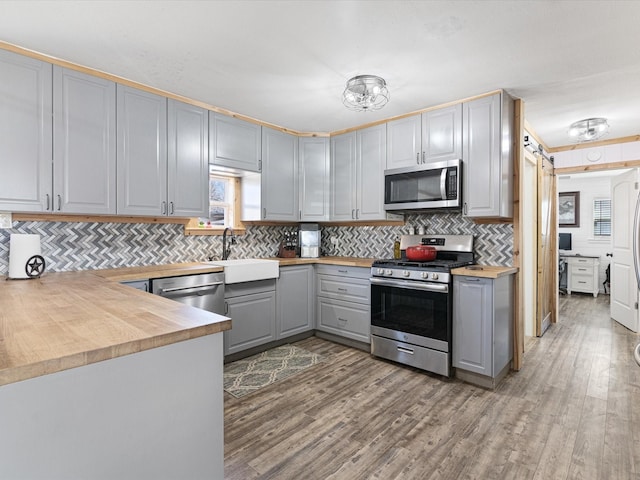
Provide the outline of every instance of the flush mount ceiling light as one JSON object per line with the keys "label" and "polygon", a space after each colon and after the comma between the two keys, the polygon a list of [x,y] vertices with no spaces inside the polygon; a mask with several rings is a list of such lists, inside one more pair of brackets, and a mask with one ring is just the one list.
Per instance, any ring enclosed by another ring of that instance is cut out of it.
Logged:
{"label": "flush mount ceiling light", "polygon": [[609,126],[605,118],[591,118],[578,121],[571,124],[569,131],[569,136],[577,139],[577,141],[582,142],[597,140],[608,132]]}
{"label": "flush mount ceiling light", "polygon": [[372,75],[360,75],[354,77],[349,80],[343,93],[343,104],[348,108],[355,111],[365,111],[381,109],[389,100],[389,93],[384,79],[380,77]]}

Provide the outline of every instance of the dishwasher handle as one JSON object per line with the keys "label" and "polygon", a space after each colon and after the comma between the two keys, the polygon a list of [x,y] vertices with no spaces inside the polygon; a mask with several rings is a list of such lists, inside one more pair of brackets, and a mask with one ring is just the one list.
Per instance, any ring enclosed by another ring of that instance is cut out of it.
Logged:
{"label": "dishwasher handle", "polygon": [[221,281],[220,282],[216,282],[185,287],[161,288],[159,291],[160,294],[165,293],[169,293],[174,292],[191,290],[198,289],[203,289],[216,286],[222,285],[225,283]]}

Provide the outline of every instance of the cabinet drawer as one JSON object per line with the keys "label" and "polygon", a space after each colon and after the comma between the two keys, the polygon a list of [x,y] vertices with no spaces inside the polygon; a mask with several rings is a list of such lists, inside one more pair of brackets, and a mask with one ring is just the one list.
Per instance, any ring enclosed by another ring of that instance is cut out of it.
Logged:
{"label": "cabinet drawer", "polygon": [[319,275],[317,285],[317,295],[342,300],[367,304],[367,306],[370,302],[370,279],[347,278],[328,275]]}
{"label": "cabinet drawer", "polygon": [[316,273],[321,274],[340,276],[345,277],[358,278],[369,279],[371,275],[370,272],[371,272],[370,268],[358,267],[343,266],[333,265],[324,265],[316,265]]}
{"label": "cabinet drawer", "polygon": [[573,267],[584,266],[589,267],[593,267],[598,259],[594,258],[579,258],[573,257],[568,259],[568,263]]}
{"label": "cabinet drawer", "polygon": [[592,275],[577,275],[573,274],[571,280],[571,290],[591,292],[594,288],[594,280]]}
{"label": "cabinet drawer", "polygon": [[576,276],[583,275],[592,275],[593,273],[593,266],[585,265],[584,266],[578,265],[573,265],[569,268],[571,268],[571,274]]}
{"label": "cabinet drawer", "polygon": [[366,305],[355,304],[326,298],[318,297],[317,306],[317,316],[318,322],[317,329],[323,331],[341,336],[368,343],[370,342],[370,307]]}

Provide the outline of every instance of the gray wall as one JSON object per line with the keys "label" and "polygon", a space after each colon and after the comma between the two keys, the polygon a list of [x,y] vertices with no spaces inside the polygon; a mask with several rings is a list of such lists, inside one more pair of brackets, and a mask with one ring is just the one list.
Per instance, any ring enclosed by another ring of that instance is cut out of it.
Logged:
{"label": "gray wall", "polygon": [[[13,229],[0,229],[0,274],[6,275],[8,271],[10,233],[33,233],[41,235],[42,253],[47,263],[47,271],[68,271],[200,261],[206,260],[209,255],[220,257],[222,240],[221,236],[184,236],[182,225],[175,224],[32,222],[13,222]],[[478,225],[456,213],[438,213],[427,215],[407,215],[407,225],[401,227],[379,226],[346,227],[328,226],[322,227],[322,255],[333,255],[378,258],[388,258],[392,256],[393,241],[396,235],[407,233],[410,225],[416,228],[423,225],[427,234],[473,234],[478,263],[501,265],[511,265],[513,250],[513,229],[511,224]],[[279,242],[285,231],[295,230],[297,225],[287,226],[249,226],[245,235],[237,237],[237,244],[232,247],[231,258],[266,257],[276,256]],[[338,243],[335,247],[330,241],[331,236],[337,237]]]}

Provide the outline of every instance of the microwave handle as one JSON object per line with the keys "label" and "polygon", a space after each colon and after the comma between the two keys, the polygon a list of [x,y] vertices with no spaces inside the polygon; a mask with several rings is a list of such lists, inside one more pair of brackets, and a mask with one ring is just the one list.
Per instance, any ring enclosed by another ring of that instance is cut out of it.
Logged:
{"label": "microwave handle", "polygon": [[440,181],[440,189],[441,197],[442,201],[447,199],[446,184],[448,170],[447,168],[443,168],[441,172]]}

